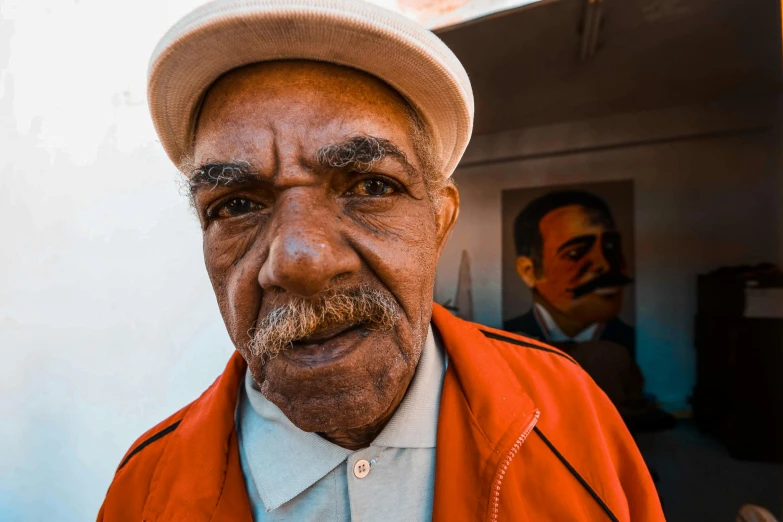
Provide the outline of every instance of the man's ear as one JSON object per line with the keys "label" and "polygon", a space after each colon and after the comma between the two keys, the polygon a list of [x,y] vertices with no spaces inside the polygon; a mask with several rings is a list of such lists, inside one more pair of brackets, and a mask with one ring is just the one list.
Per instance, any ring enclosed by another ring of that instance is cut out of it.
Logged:
{"label": "man's ear", "polygon": [[458,218],[460,201],[458,192],[455,186],[452,184],[441,189],[435,210],[436,226],[437,242],[438,246],[437,253],[439,258],[443,249]]}
{"label": "man's ear", "polygon": [[535,272],[535,267],[532,259],[527,256],[519,256],[516,260],[516,269],[518,274],[528,287],[532,289],[535,288],[537,280]]}

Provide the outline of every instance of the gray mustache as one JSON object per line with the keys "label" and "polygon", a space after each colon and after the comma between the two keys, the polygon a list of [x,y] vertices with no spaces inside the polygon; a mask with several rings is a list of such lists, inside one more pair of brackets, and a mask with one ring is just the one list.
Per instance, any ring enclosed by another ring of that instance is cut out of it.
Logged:
{"label": "gray mustache", "polygon": [[[291,348],[294,342],[311,336],[318,331],[337,325],[349,324],[354,325],[363,324],[374,330],[390,330],[398,323],[401,313],[401,309],[395,298],[386,292],[365,286],[328,291],[314,299],[309,299],[293,296],[285,296],[285,302],[275,307],[259,321],[251,332],[250,353],[267,361],[275,357],[285,350]],[[281,295],[269,297],[273,299],[283,299]]]}

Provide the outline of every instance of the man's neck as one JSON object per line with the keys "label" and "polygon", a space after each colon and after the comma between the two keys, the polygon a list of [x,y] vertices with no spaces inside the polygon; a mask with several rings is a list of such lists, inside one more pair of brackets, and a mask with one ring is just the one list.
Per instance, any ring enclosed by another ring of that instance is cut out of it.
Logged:
{"label": "man's neck", "polygon": [[568,317],[548,303],[548,301],[536,292],[533,292],[533,302],[545,308],[559,328],[561,332],[567,336],[573,338],[590,326],[593,323],[585,323]]}

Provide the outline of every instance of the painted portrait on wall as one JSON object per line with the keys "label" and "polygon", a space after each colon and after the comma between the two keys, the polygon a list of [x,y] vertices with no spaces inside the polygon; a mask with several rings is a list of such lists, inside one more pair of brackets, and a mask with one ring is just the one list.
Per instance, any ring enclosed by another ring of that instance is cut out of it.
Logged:
{"label": "painted portrait on wall", "polygon": [[505,330],[542,341],[561,349],[582,366],[614,404],[632,433],[671,428],[676,422],[673,416],[659,408],[654,400],[644,395],[644,379],[636,360],[636,344],[634,322],[634,234],[633,181],[609,182],[507,190],[502,192],[503,252],[503,316]]}
{"label": "painted portrait on wall", "polygon": [[507,190],[502,193],[503,233],[503,309],[504,329],[550,343],[608,341],[624,346],[633,361],[635,357],[633,274],[634,256],[633,181],[610,182]]}

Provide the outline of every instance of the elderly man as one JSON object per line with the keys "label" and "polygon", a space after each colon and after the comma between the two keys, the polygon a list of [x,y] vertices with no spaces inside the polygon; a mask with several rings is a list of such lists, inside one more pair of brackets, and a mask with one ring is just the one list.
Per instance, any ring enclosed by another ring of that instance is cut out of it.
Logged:
{"label": "elderly man", "polygon": [[427,520],[663,520],[658,498],[639,453],[610,402],[571,358],[546,345],[458,320],[432,303],[435,265],[458,215],[459,195],[449,179],[469,140],[472,123],[472,95],[466,74],[455,56],[432,34],[407,19],[355,0],[223,0],[203,6],[179,22],[161,41],[150,64],[149,102],[160,140],[172,160],[183,164],[203,232],[205,262],[227,329],[237,350],[223,374],[201,397],[142,436],[122,459],[97,519],[106,521]]}

